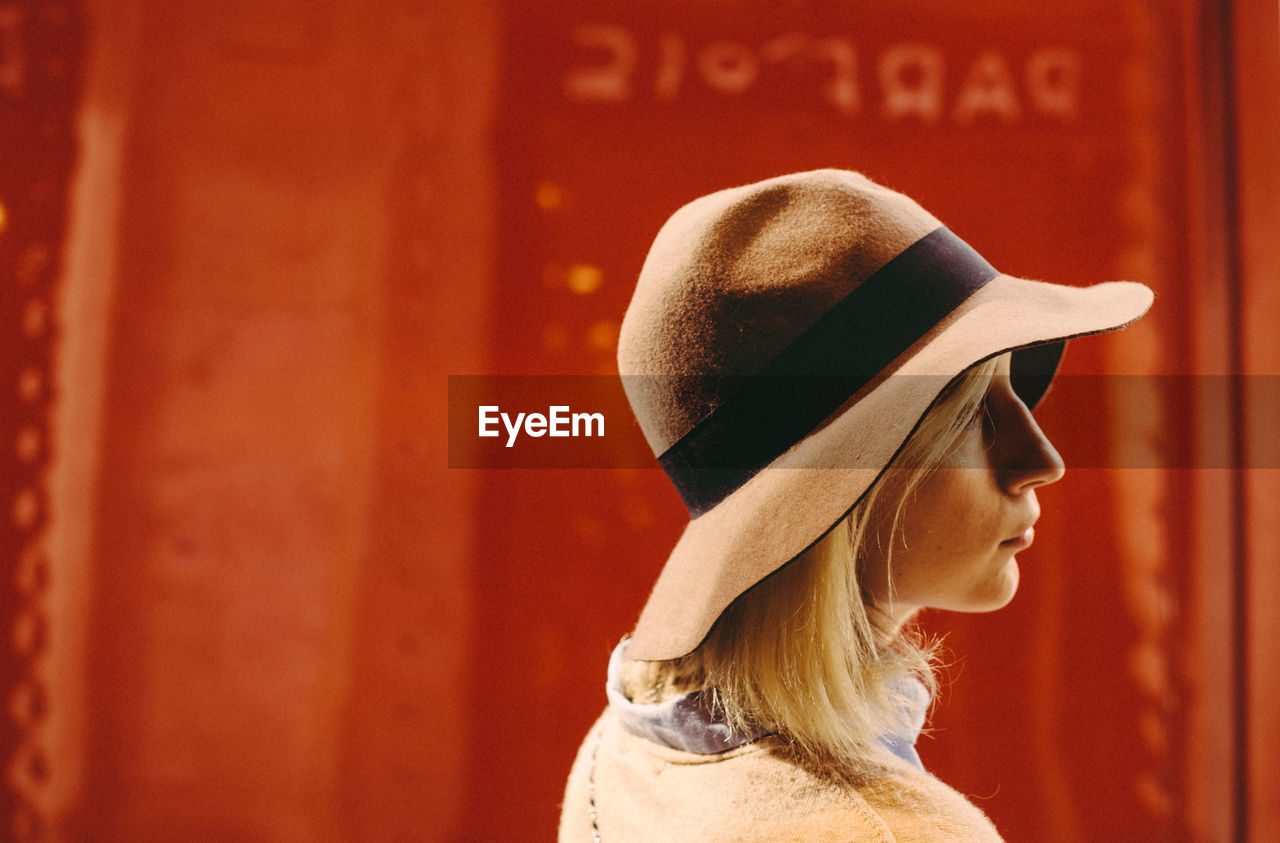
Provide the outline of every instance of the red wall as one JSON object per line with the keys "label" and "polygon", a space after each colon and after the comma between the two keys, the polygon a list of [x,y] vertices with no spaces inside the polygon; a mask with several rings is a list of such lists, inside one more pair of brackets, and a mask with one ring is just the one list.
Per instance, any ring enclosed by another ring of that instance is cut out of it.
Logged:
{"label": "red wall", "polygon": [[47,683],[48,705],[28,727],[47,762],[27,799],[63,839],[375,840],[552,839],[568,764],[603,702],[604,660],[636,616],[687,516],[661,472],[616,453],[620,467],[478,470],[449,467],[449,375],[613,375],[617,329],[650,239],[676,206],[707,191],[811,166],[852,167],[913,196],[1008,273],[1075,284],[1131,277],[1157,290],[1156,308],[1137,328],[1070,346],[1067,373],[1198,376],[1184,381],[1094,379],[1087,412],[1064,386],[1040,414],[1070,469],[1043,497],[1044,517],[1014,604],[993,616],[929,615],[952,657],[932,733],[920,746],[928,767],[975,799],[1011,840],[1230,839],[1270,827],[1277,809],[1268,702],[1275,697],[1275,471],[1228,472],[1221,442],[1264,445],[1277,410],[1265,389],[1223,401],[1204,373],[1276,372],[1275,302],[1277,15],[1273,2],[890,3],[540,0],[167,2],[89,1],[78,152],[58,305],[48,516],[49,578],[39,606],[50,632],[28,661]]}

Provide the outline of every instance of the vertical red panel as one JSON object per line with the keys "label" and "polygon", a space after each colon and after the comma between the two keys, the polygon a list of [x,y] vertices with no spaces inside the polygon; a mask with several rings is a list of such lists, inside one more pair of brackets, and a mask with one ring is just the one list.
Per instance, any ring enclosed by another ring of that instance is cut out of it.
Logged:
{"label": "vertical red panel", "polygon": [[[1280,242],[1275,235],[1280,228],[1280,127],[1280,5],[1262,0],[1241,0],[1232,4],[1232,62],[1234,139],[1237,242],[1240,291],[1240,365],[1249,376],[1280,373],[1280,337],[1274,320],[1280,311]],[[1244,395],[1243,444],[1246,466],[1242,518],[1246,565],[1242,585],[1244,694],[1240,704],[1244,719],[1242,772],[1247,776],[1245,831],[1254,839],[1266,839],[1280,824],[1280,760],[1274,751],[1280,744],[1280,728],[1272,712],[1280,686],[1276,641],[1280,641],[1280,569],[1275,565],[1280,556],[1280,475],[1273,468],[1257,468],[1280,419],[1280,401],[1275,392],[1252,383]]]}
{"label": "vertical red panel", "polygon": [[[94,517],[85,662],[82,786],[60,830],[70,839],[340,839],[343,726],[357,659],[356,591],[368,551],[374,440],[379,432],[379,298],[387,222],[384,180],[394,140],[386,78],[396,66],[387,20],[348,4],[281,2],[223,4],[215,16],[206,2],[147,4],[147,24],[131,38],[126,25],[103,26],[121,42],[98,48],[126,63],[138,52],[136,78],[113,76],[133,107],[123,114],[92,100],[99,123],[113,123],[127,137],[119,179],[118,265],[91,276],[100,281],[117,273],[101,370],[106,380],[97,447],[100,472],[93,499],[73,501]],[[89,211],[110,211],[115,199],[85,198]],[[119,10],[100,5],[98,21]]]}
{"label": "vertical red panel", "polygon": [[46,722],[50,706],[47,658],[51,627],[47,607],[51,568],[47,532],[51,520],[48,473],[56,452],[51,414],[58,388],[54,376],[60,326],[56,317],[69,188],[78,155],[74,122],[81,94],[81,63],[86,32],[79,3],[0,2],[0,220],[0,414],[0,703],[0,768],[4,773],[0,794],[0,838],[23,841],[46,839],[51,832],[47,808],[51,765],[60,762],[47,743]]}
{"label": "vertical red panel", "polygon": [[450,470],[445,452],[447,375],[482,370],[490,299],[489,285],[494,208],[492,157],[485,141],[496,95],[498,23],[495,4],[473,0],[445,0],[416,8],[388,22],[407,54],[395,64],[401,94],[385,128],[398,139],[396,157],[387,177],[389,227],[385,276],[367,285],[386,303],[381,316],[377,432],[366,522],[370,534],[360,569],[352,678],[345,697],[343,752],[339,768],[341,840],[451,840],[470,837],[472,826],[464,770],[472,734],[486,727],[472,718],[464,679],[484,665],[472,657],[473,568],[487,553],[471,541],[492,529],[473,504],[479,473]]}

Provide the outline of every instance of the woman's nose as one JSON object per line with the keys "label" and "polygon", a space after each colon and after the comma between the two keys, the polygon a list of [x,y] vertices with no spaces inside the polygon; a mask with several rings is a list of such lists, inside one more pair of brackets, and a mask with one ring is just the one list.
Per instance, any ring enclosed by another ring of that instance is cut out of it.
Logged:
{"label": "woman's nose", "polygon": [[1065,473],[1065,465],[1061,456],[1038,425],[1031,412],[1010,388],[996,420],[994,448],[1002,487],[1008,494],[1018,494],[1035,487],[1059,481]]}

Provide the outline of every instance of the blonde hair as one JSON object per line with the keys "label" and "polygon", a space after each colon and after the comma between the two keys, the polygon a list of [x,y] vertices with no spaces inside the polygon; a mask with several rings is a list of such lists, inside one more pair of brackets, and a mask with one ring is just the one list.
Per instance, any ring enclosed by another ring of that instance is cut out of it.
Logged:
{"label": "blonde hair", "polygon": [[996,364],[993,360],[971,368],[948,385],[886,471],[841,521],[803,554],[737,598],[720,616],[704,641],[692,654],[675,660],[650,662],[628,661],[623,677],[626,694],[636,702],[655,702],[702,687],[714,714],[739,732],[766,731],[782,735],[803,758],[819,764],[866,764],[876,740],[899,726],[905,703],[896,680],[906,675],[918,678],[933,693],[936,689],[933,668],[936,647],[908,624],[899,628],[888,606],[875,605],[861,584],[862,564],[871,541],[886,547],[892,575],[892,552],[902,511],[921,482],[947,457],[960,435],[981,411]]}

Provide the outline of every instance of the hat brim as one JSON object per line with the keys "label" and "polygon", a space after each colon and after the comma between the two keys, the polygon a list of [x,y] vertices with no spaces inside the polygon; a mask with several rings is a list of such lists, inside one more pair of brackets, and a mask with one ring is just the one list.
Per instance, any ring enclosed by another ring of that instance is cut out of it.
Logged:
{"label": "hat brim", "polygon": [[1153,302],[1153,292],[1142,284],[1119,281],[1082,288],[998,275],[970,297],[888,367],[885,374],[859,391],[816,429],[713,508],[690,521],[670,555],[641,614],[627,649],[630,659],[659,660],[684,656],[698,647],[724,609],[742,593],[804,552],[845,516],[877,480],[937,398],[947,382],[971,366],[1008,351],[1118,329],[1140,318]]}

